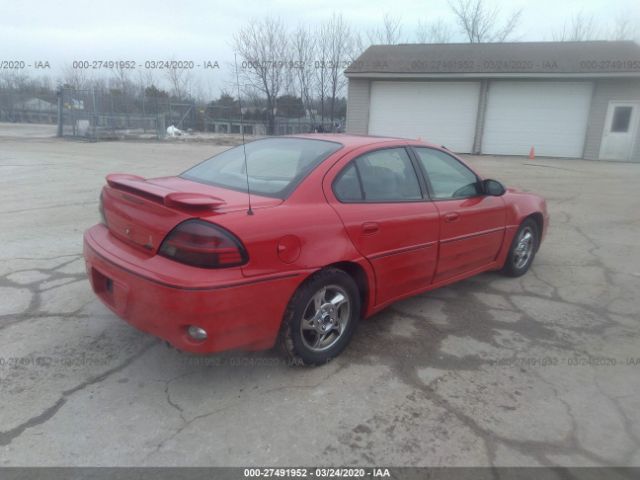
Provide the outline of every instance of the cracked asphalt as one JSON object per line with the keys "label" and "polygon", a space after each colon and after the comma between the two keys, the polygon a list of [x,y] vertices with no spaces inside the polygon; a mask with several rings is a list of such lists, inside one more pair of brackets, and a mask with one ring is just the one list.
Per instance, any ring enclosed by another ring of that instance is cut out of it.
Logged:
{"label": "cracked asphalt", "polygon": [[141,466],[352,465],[427,466],[640,466],[640,214],[640,165],[547,159],[468,157],[483,174],[547,197],[551,219],[550,231],[528,275],[514,280],[492,272],[396,304],[360,325],[352,344],[342,356],[322,368],[288,368],[276,352],[248,353],[236,352],[210,357],[183,355],[120,321],[94,298],[85,275],[81,251],[81,232],[98,221],[97,198],[107,172],[126,172],[147,176],[172,175],[224,148],[206,144],[105,142],[90,143],[4,136],[0,146],[0,466]]}

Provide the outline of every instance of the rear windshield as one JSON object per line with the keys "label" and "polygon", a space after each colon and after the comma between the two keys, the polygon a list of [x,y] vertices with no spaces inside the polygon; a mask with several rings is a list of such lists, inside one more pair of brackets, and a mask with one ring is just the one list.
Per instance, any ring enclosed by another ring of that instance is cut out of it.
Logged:
{"label": "rear windshield", "polygon": [[209,159],[184,172],[182,178],[240,191],[247,191],[247,170],[251,193],[278,198],[285,198],[296,188],[297,184],[328,156],[343,146],[338,143],[321,140],[294,138],[270,138],[246,143],[246,164],[242,145],[232,148]]}

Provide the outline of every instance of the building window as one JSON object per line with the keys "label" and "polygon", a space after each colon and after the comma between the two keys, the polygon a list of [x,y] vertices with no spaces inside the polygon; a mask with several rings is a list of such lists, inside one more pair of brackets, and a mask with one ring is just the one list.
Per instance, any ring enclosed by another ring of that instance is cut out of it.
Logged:
{"label": "building window", "polygon": [[628,106],[616,106],[614,110],[613,119],[612,121],[611,132],[622,133],[628,132],[631,116],[632,111],[632,107]]}

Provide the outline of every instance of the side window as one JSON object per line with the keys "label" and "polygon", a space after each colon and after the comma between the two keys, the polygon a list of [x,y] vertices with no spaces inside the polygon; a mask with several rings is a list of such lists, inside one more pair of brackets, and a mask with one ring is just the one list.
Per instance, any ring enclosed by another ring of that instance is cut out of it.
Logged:
{"label": "side window", "polygon": [[355,165],[355,162],[351,162],[340,174],[333,186],[334,193],[339,200],[345,202],[355,202],[363,200],[363,196]]}
{"label": "side window", "polygon": [[472,197],[481,194],[480,189],[476,175],[463,164],[451,156],[441,151],[429,148],[414,148],[422,165],[425,169],[433,191],[433,198],[438,199],[448,199]]}
{"label": "side window", "polygon": [[407,152],[404,148],[392,148],[374,151],[363,155],[354,160],[343,170],[338,178],[334,183],[334,193],[339,200],[346,202],[390,202],[417,201],[422,200],[422,195],[415,171]]}

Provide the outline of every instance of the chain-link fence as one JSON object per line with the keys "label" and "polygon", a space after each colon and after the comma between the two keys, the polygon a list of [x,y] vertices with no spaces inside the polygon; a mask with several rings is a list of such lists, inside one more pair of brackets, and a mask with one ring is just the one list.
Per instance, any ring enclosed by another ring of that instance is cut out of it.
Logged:
{"label": "chain-link fence", "polygon": [[299,98],[291,97],[279,99],[278,105],[270,115],[266,106],[259,101],[247,106],[228,96],[227,103],[220,100],[204,103],[176,99],[167,95],[154,96],[145,94],[125,93],[112,89],[75,89],[63,88],[56,92],[38,93],[0,92],[0,122],[57,124],[59,136],[91,140],[124,139],[161,139],[170,134],[185,135],[211,134],[282,135],[317,132],[339,132],[343,130],[344,119],[329,120],[313,111],[304,108]]}
{"label": "chain-link fence", "polygon": [[59,135],[97,140],[124,138],[160,138],[165,135],[167,121],[180,118],[184,123],[184,116],[182,109],[188,111],[193,109],[193,105],[188,105],[186,109],[182,106],[173,106],[173,115],[171,103],[168,98],[155,98],[144,96],[137,98],[116,93],[91,90],[79,90],[63,89],[59,92],[60,96],[58,106],[60,112]]}
{"label": "chain-link fence", "polygon": [[39,94],[15,92],[0,92],[0,122],[27,123],[56,124],[57,120],[58,111],[57,104],[57,97],[55,93],[47,93]]}
{"label": "chain-link fence", "polygon": [[334,132],[343,130],[343,120],[319,120],[317,115],[309,115],[302,106],[301,101],[295,98],[280,101],[272,116],[263,105],[242,106],[242,116],[239,102],[234,100],[228,105],[221,105],[215,102],[200,104],[194,101],[178,101],[167,96],[127,95],[112,91],[100,92],[93,90],[75,90],[63,89],[62,94],[61,111],[62,135],[95,139],[118,138],[162,138],[167,135],[167,128],[173,126],[181,132],[196,132],[220,134],[241,134],[262,136],[271,134],[282,135],[316,132]]}

